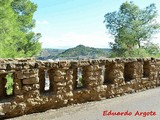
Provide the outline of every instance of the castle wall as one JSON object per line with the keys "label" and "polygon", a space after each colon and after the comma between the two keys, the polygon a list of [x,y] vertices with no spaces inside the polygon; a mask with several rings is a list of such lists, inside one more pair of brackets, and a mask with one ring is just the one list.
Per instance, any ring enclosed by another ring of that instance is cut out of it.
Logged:
{"label": "castle wall", "polygon": [[[113,59],[95,60],[73,61],[47,62],[34,60],[35,59],[0,59],[0,118],[5,117],[13,117],[31,113],[44,111],[50,109],[54,109],[78,103],[83,103],[89,101],[96,101],[104,99],[111,98],[123,95],[127,93],[132,93],[141,91],[160,86],[160,60],[152,58],[143,58],[141,59]],[[12,72],[13,86],[12,84],[13,91],[11,95],[7,95],[6,88],[6,84],[7,82],[6,75]],[[49,84],[47,87],[47,82]]]}

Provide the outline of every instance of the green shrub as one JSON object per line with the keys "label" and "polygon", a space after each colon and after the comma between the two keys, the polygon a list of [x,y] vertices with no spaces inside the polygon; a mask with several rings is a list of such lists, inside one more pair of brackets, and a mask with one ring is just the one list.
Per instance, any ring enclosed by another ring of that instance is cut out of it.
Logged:
{"label": "green shrub", "polygon": [[78,87],[83,87],[83,80],[82,76],[79,76],[78,80],[77,81],[77,87],[80,88]]}
{"label": "green shrub", "polygon": [[5,86],[7,95],[12,95],[13,93],[13,73],[8,73],[5,78],[6,78],[7,82]]}

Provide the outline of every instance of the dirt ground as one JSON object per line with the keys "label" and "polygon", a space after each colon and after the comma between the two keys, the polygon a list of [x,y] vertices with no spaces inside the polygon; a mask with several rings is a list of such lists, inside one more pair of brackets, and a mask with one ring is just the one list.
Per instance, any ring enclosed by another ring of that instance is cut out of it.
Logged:
{"label": "dirt ground", "polygon": [[[121,97],[114,98],[101,101],[84,103],[85,104],[79,104],[62,108],[49,110],[45,112],[32,114],[14,118],[7,120],[160,120],[160,87],[158,88],[149,90],[133,94],[126,95]],[[107,111],[120,112],[125,112],[127,111],[131,113],[131,115],[122,116],[110,115],[103,116],[103,111]],[[146,115],[145,117],[145,112],[149,112],[147,117]],[[151,111],[155,113],[151,115]],[[137,113],[135,117],[135,115],[136,111]],[[142,112],[144,113],[139,113]]]}

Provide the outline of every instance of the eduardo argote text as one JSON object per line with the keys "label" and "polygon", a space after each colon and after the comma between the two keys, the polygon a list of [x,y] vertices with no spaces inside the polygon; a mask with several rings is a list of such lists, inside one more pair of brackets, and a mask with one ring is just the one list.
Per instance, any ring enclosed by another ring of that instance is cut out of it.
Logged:
{"label": "eduardo argote text", "polygon": [[135,112],[131,112],[127,110],[125,111],[118,111],[107,110],[103,111],[103,116],[139,116],[143,117],[152,116],[156,116],[157,115],[155,111],[138,111],[138,110]]}

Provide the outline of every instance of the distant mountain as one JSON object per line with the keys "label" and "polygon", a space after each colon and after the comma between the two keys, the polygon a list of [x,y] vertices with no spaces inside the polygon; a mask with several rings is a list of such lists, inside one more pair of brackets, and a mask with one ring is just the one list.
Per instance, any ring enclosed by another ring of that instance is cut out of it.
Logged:
{"label": "distant mountain", "polygon": [[51,59],[61,53],[65,51],[65,49],[55,49],[50,48],[46,48],[42,49],[42,50],[40,54],[40,57],[39,55],[37,59],[43,60],[50,59]]}
{"label": "distant mountain", "polygon": [[70,58],[79,57],[86,58],[84,57],[89,58],[94,58],[103,57],[107,57],[109,50],[110,49],[104,49],[89,47],[87,47],[83,45],[79,45],[73,48],[68,49],[63,52],[59,54],[58,54],[57,58]]}
{"label": "distant mountain", "polygon": [[46,49],[42,50],[41,54],[40,56],[42,57],[37,57],[42,60],[51,59],[61,59],[59,60],[64,59],[86,59],[91,58],[93,59],[103,57],[107,57],[109,53],[110,49],[100,48],[87,47],[83,45],[79,45],[73,48],[70,48],[66,50],[52,49]]}

